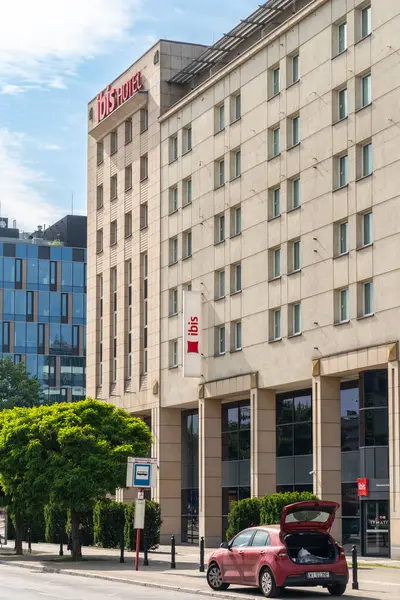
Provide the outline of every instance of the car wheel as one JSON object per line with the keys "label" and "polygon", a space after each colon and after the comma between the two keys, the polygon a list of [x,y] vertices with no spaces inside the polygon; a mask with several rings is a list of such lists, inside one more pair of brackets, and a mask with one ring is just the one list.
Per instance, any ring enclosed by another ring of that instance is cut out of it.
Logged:
{"label": "car wheel", "polygon": [[213,590],[218,591],[224,591],[228,589],[230,584],[224,583],[222,579],[222,575],[221,571],[219,567],[216,563],[212,563],[207,571],[207,581],[209,585]]}
{"label": "car wheel", "polygon": [[329,585],[328,588],[329,593],[333,596],[340,596],[344,594],[346,590],[346,585],[344,584],[336,584],[332,585]]}
{"label": "car wheel", "polygon": [[260,574],[259,581],[259,585],[264,596],[268,598],[274,598],[278,596],[280,592],[280,588],[277,587],[275,581],[272,571],[268,568],[264,568]]}

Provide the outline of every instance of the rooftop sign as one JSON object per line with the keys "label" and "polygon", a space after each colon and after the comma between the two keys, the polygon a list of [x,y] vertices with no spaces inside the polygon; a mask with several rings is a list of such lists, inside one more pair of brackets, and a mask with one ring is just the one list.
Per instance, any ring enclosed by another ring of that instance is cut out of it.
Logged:
{"label": "rooftop sign", "polygon": [[97,96],[97,117],[99,123],[101,121],[122,104],[143,88],[140,71],[135,74],[119,88],[111,88],[111,84]]}

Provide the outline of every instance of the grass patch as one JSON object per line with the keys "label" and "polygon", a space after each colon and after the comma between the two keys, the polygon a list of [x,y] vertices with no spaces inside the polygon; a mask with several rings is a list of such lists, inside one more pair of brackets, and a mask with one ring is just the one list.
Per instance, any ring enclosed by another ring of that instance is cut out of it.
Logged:
{"label": "grass patch", "polygon": [[[381,564],[381,563],[358,562],[358,567],[365,568],[373,568],[394,569],[400,569],[400,566],[394,565]],[[352,564],[353,563],[349,562],[348,563],[349,568],[351,568]]]}

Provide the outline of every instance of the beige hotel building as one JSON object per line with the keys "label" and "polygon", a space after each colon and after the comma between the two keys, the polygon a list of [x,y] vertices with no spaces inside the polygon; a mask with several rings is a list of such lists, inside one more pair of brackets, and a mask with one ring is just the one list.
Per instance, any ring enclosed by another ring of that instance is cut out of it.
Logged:
{"label": "beige hotel building", "polygon": [[[210,47],[161,40],[88,105],[88,331],[87,394],[116,404],[149,422],[154,436],[153,456],[159,459],[158,484],[152,495],[162,504],[164,541],[174,533],[179,541],[196,544],[202,535],[210,547],[222,541],[231,500],[281,491],[314,491],[320,498],[338,501],[341,506],[334,533],[348,547],[357,543],[364,555],[400,556],[400,405],[399,400],[400,266],[400,3],[396,0],[269,0]],[[183,291],[201,292],[201,377],[183,377]],[[117,490],[119,499],[132,499],[132,490]]]}

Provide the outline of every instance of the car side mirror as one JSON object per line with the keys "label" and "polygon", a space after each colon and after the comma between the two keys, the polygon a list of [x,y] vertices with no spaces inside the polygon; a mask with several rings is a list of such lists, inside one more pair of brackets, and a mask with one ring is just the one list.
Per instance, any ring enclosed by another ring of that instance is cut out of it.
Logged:
{"label": "car side mirror", "polygon": [[225,541],[220,544],[220,548],[226,549],[230,550],[230,547],[229,543]]}

